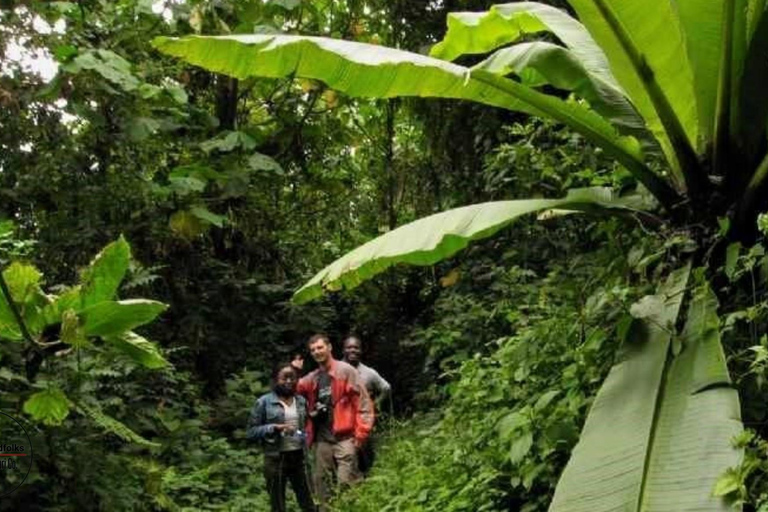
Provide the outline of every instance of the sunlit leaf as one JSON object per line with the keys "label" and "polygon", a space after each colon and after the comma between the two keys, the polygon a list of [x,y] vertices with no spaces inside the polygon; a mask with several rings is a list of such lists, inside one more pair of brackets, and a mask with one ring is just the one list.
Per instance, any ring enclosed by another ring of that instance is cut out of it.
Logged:
{"label": "sunlit leaf", "polygon": [[76,348],[82,348],[89,344],[84,329],[77,314],[71,309],[64,312],[61,319],[61,330],[60,337],[61,341]]}
{"label": "sunlit leaf", "polygon": [[136,327],[149,323],[168,307],[164,304],[156,301],[141,299],[118,301],[105,301],[86,308],[82,311],[83,325],[86,335],[91,336],[113,336],[122,334]]}
{"label": "sunlit leaf", "polygon": [[631,210],[631,199],[618,197],[609,189],[601,188],[572,190],[564,199],[530,199],[492,202],[472,205],[447,211],[423,218],[395,229],[359,247],[327,266],[294,294],[294,301],[303,302],[320,296],[324,290],[351,289],[395,264],[430,265],[447,258],[467,246],[470,242],[491,236],[522,215],[553,208],[567,208],[575,210],[608,209]]}
{"label": "sunlit leaf", "polygon": [[131,254],[130,247],[124,237],[120,236],[118,240],[109,244],[96,256],[82,273],[80,295],[82,299],[82,309],[104,301],[114,299],[120,284],[125,276],[129,266]]}
{"label": "sunlit leaf", "polygon": [[553,118],[570,126],[614,156],[632,173],[665,205],[676,201],[676,193],[644,164],[640,146],[634,138],[622,137],[608,121],[585,106],[542,93],[520,83],[479,70],[474,70],[422,55],[374,45],[317,37],[293,36],[239,35],[235,36],[191,36],[180,39],[160,37],[152,43],[163,52],[180,57],[213,71],[240,78],[256,76],[281,78],[287,76],[322,80],[330,87],[352,96],[379,97],[415,96],[463,99],[512,110]]}
{"label": "sunlit leaf", "polygon": [[106,342],[113,346],[144,366],[153,369],[160,368],[168,365],[168,363],[164,358],[156,345],[138,334],[129,331],[117,336],[108,336],[104,338]]}
{"label": "sunlit leaf", "polygon": [[57,388],[53,388],[35,393],[26,400],[23,406],[24,412],[30,415],[34,419],[46,425],[60,425],[68,415],[70,410],[70,403],[63,391]]}

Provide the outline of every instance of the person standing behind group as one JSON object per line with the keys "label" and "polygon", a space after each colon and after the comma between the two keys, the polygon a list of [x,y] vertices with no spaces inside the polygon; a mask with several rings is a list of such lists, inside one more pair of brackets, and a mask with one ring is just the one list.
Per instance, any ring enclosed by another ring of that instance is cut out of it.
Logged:
{"label": "person standing behind group", "polygon": [[290,364],[295,370],[299,379],[303,375],[304,363],[304,355],[300,352],[294,352],[293,356],[291,360]]}
{"label": "person standing behind group", "polygon": [[302,512],[312,512],[316,511],[309,486],[305,462],[306,437],[305,433],[308,422],[308,410],[305,398],[296,394],[298,376],[291,363],[277,365],[273,374],[273,390],[257,399],[250,413],[246,437],[260,441],[264,450],[264,474],[271,505],[271,512],[286,512],[285,498],[286,480],[290,482]]}
{"label": "person standing behind group", "polygon": [[[344,361],[356,368],[369,394],[374,402],[376,409],[381,410],[385,400],[391,396],[391,386],[376,370],[362,363],[361,359],[363,353],[362,342],[357,336],[351,335],[344,339],[343,344]],[[358,463],[360,471],[366,476],[373,465],[375,458],[374,441],[372,436],[370,436],[359,452],[359,459]]]}
{"label": "person standing behind group", "polygon": [[309,339],[308,346],[311,355],[319,367],[299,380],[298,392],[307,399],[311,420],[307,430],[307,435],[310,446],[314,445],[315,465],[313,479],[322,510],[326,509],[334,474],[340,485],[349,485],[359,481],[361,477],[358,467],[357,452],[366,442],[374,423],[373,404],[356,370],[351,365],[333,358],[331,341],[325,334],[316,334]]}

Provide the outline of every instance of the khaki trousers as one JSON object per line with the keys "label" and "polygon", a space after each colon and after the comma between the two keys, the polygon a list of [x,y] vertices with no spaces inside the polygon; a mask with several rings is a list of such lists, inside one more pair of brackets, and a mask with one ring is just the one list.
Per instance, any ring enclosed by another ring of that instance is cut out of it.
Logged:
{"label": "khaki trousers", "polygon": [[320,511],[326,510],[327,502],[334,484],[334,475],[341,486],[353,484],[361,479],[358,467],[357,450],[354,444],[354,438],[348,438],[334,443],[320,441],[316,442],[314,455],[315,463],[313,476],[315,491],[320,500]]}

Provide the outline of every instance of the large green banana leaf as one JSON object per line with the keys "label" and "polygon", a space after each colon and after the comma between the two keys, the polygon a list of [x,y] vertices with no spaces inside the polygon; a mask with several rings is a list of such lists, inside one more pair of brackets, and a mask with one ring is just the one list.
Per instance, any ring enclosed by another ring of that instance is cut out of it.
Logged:
{"label": "large green banana leaf", "polygon": [[[688,173],[695,172],[696,163],[692,148],[703,149],[705,141],[699,139],[700,132],[697,95],[694,86],[694,75],[685,43],[687,35],[683,34],[680,18],[675,6],[678,2],[667,0],[569,0],[580,19],[607,57],[614,75],[625,91],[662,147],[679,182]],[[714,80],[706,83],[709,101],[714,101],[717,87],[717,75]],[[721,10],[711,5],[705,10],[715,12]],[[716,60],[720,56],[716,54],[707,56]]]}
{"label": "large green banana leaf", "polygon": [[721,61],[723,10],[722,2],[714,3],[708,0],[687,0],[680,2],[671,2],[680,20],[680,27],[684,34],[685,48],[691,68],[698,112],[699,128],[699,143],[704,144],[712,140],[717,99],[718,78]]}
{"label": "large green banana leaf", "polygon": [[535,88],[549,83],[554,87],[572,92],[589,102],[593,109],[627,132],[639,137],[647,137],[643,121],[626,98],[621,90],[605,80],[599,75],[590,72],[571,50],[548,42],[539,41],[523,43],[499,50],[471,69],[482,70],[501,76],[513,73],[519,77],[522,83]]}
{"label": "large green banana leaf", "polygon": [[706,283],[696,286],[687,311],[687,320],[681,337],[675,335],[675,325],[689,280],[690,265],[674,272],[659,289],[657,295],[647,297],[634,306],[635,320],[618,363],[613,367],[595,400],[581,435],[557,487],[550,510],[571,512],[646,511],[651,512],[722,511],[731,510],[721,498],[713,496],[714,484],[725,469],[739,463],[741,453],[731,446],[730,440],[742,430],[737,392],[731,386],[720,341],[716,297]]}
{"label": "large green banana leaf", "polygon": [[751,40],[758,25],[768,5],[768,1],[764,0],[748,0],[747,17],[747,40]]}
{"label": "large green banana leaf", "polygon": [[449,13],[447,21],[448,28],[445,38],[431,49],[431,55],[446,60],[452,60],[464,54],[478,54],[487,53],[507,44],[519,41],[524,35],[542,32],[549,32],[556,36],[593,75],[598,77],[617,90],[622,90],[610,70],[608,62],[603,52],[583,25],[563,11],[548,5],[535,2],[518,2],[492,6],[488,12],[471,12]]}
{"label": "large green banana leaf", "polygon": [[551,118],[563,122],[603,148],[631,172],[666,206],[674,204],[679,197],[669,185],[646,166],[637,139],[620,136],[611,123],[585,106],[541,93],[530,87],[480,70],[475,71],[444,61],[404,51],[367,44],[318,37],[266,35],[234,35],[230,36],[193,36],[182,38],[158,38],[152,43],[160,50],[211,70],[240,78],[256,76],[275,78],[293,76],[322,80],[330,87],[352,96],[376,97],[417,96],[462,99]]}
{"label": "large green banana leaf", "polygon": [[766,124],[768,120],[768,97],[765,93],[765,85],[768,79],[768,16],[765,12],[761,10],[759,19],[756,12],[752,18],[757,18],[751,32],[751,39],[745,56],[744,71],[740,85],[737,110],[736,133],[739,146],[737,152],[748,169],[753,169],[765,152],[766,132]]}
{"label": "large green banana leaf", "polygon": [[295,293],[294,300],[301,303],[320,296],[324,289],[334,290],[354,288],[362,282],[398,263],[417,265],[430,265],[449,257],[465,247],[472,241],[491,236],[520,216],[542,210],[557,209],[578,210],[601,209],[634,210],[635,197],[616,197],[610,189],[605,188],[573,189],[566,197],[557,199],[533,199],[490,202],[461,207],[429,216],[402,226],[374,239],[350,252],[327,266]]}

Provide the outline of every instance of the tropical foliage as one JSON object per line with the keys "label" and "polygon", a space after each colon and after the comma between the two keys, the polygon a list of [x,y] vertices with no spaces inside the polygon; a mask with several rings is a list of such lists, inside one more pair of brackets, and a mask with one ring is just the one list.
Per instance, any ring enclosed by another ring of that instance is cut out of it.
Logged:
{"label": "tropical foliage", "polygon": [[767,506],[768,267],[765,208],[764,1],[742,0],[717,3],[613,0],[518,2],[495,6],[484,0],[447,0],[442,2],[287,0],[87,0],[68,2],[3,2],[0,9],[0,220],[0,276],[0,409],[18,419],[30,433],[35,452],[32,470],[21,488],[0,500],[1,510],[268,510],[259,450],[243,438],[251,401],[269,387],[269,369],[319,330],[338,338],[354,331],[365,340],[365,359],[395,385],[394,419],[380,418],[378,459],[368,480],[334,500],[336,510],[552,510],[573,508],[645,510],[724,509],[727,503],[763,511]]}
{"label": "tropical foliage", "polygon": [[[767,170],[765,98],[751,90],[766,66],[752,61],[766,52],[764,3],[723,1],[721,9],[703,9],[694,2],[655,2],[652,16],[646,16],[647,2],[572,0],[578,20],[551,6],[528,1],[494,6],[484,13],[451,13],[445,38],[431,48],[432,57],[351,42],[294,35],[258,35],[157,39],[154,44],[163,51],[199,65],[240,78],[296,76],[317,79],[349,95],[377,97],[416,96],[460,99],[551,118],[566,124],[611,154],[657,199],[669,222],[691,232],[697,261],[719,243],[712,237],[720,216],[723,235],[743,239],[754,235],[760,193]],[[730,382],[717,332],[717,301],[705,280],[689,287],[689,265],[671,273],[668,283],[636,305],[626,347],[601,390],[550,509],[657,509],[662,503],[720,509],[722,500],[710,495],[719,472],[739,460],[728,440],[740,430],[738,400],[727,388]],[[485,204],[450,211],[409,224],[373,240],[326,267],[295,294],[298,301],[313,298],[326,289],[351,288],[395,263],[433,264],[463,248],[469,240],[490,236],[515,215]],[[446,61],[494,51],[490,57],[469,67]],[[678,312],[684,300],[691,303],[684,329],[678,334]],[[572,101],[541,90],[542,85],[572,93]],[[669,472],[689,475],[671,490]],[[688,424],[696,428],[698,444],[688,445]],[[655,170],[653,154],[658,153],[663,166]],[[690,224],[695,220],[704,228],[694,234]],[[617,415],[627,424],[609,423]],[[552,35],[560,45],[544,40]]]}

